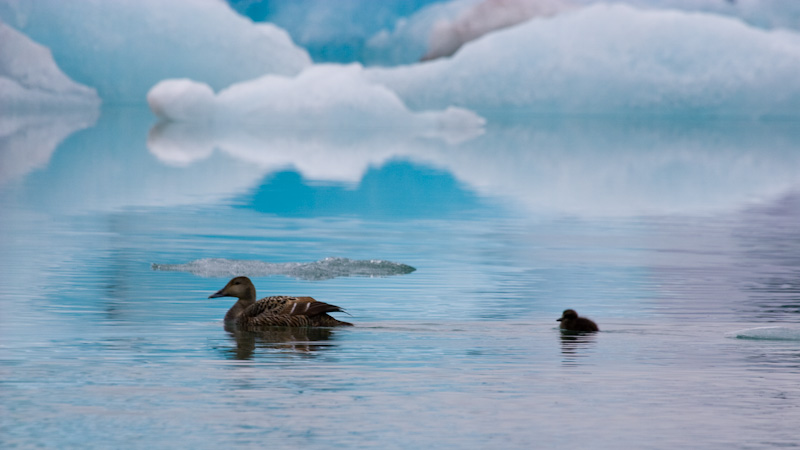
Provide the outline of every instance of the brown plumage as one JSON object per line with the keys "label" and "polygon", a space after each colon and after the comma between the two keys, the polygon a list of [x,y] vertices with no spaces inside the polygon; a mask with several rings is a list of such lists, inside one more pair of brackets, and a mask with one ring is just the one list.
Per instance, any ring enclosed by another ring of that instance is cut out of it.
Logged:
{"label": "brown plumage", "polygon": [[333,312],[344,312],[340,307],[317,301],[310,297],[275,296],[271,297],[266,297],[256,301],[256,290],[250,279],[246,277],[235,277],[224,288],[209,296],[209,298],[226,297],[235,297],[239,300],[230,308],[225,317],[226,324],[234,324],[238,329],[253,330],[270,326],[305,327],[319,327],[352,326],[352,324],[337,320],[326,313]]}
{"label": "brown plumage", "polygon": [[561,322],[560,327],[561,329],[566,331],[589,332],[594,332],[599,331],[597,324],[588,318],[578,316],[577,312],[571,309],[563,311],[561,318],[557,319],[557,321]]}

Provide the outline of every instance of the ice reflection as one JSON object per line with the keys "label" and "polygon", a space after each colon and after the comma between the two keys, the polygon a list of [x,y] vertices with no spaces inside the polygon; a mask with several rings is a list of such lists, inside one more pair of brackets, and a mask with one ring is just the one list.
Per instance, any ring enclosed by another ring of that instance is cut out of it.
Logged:
{"label": "ice reflection", "polygon": [[779,195],[799,185],[800,157],[795,150],[800,133],[791,123],[746,121],[686,122],[671,120],[637,122],[611,119],[561,118],[530,118],[509,122],[497,117],[485,134],[449,143],[436,139],[420,139],[401,130],[329,130],[310,134],[271,130],[228,129],[211,131],[182,124],[159,125],[151,131],[148,148],[165,163],[185,166],[212,156],[214,147],[234,158],[261,167],[265,174],[293,168],[306,180],[358,184],[371,167],[380,167],[396,159],[406,160],[448,171],[471,190],[488,196],[506,198],[532,212],[548,211],[584,215],[632,215],[644,213],[686,213],[729,210]]}
{"label": "ice reflection", "polygon": [[0,186],[15,180],[23,179],[26,175],[34,170],[46,167],[52,155],[58,147],[67,137],[80,130],[94,126],[100,113],[97,109],[88,108],[75,110],[68,113],[38,114],[33,113],[16,115],[5,112],[0,117]]}

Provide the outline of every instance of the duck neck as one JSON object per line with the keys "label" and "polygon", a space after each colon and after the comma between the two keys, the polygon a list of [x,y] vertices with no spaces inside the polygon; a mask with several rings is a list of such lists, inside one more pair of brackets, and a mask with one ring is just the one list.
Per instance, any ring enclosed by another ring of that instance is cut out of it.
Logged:
{"label": "duck neck", "polygon": [[235,320],[238,316],[244,312],[248,307],[255,303],[256,295],[254,287],[248,287],[246,292],[244,296],[239,298],[237,302],[230,308],[225,317],[226,322]]}

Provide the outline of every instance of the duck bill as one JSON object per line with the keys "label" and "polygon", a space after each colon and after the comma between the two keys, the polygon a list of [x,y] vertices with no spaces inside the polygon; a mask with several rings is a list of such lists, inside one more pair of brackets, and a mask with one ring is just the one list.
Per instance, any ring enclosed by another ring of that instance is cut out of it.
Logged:
{"label": "duck bill", "polygon": [[564,319],[562,318],[558,318],[560,319],[556,319],[556,321],[560,322]]}
{"label": "duck bill", "polygon": [[221,289],[208,297],[209,299],[214,298],[224,297],[227,295],[223,293],[223,290],[225,289]]}

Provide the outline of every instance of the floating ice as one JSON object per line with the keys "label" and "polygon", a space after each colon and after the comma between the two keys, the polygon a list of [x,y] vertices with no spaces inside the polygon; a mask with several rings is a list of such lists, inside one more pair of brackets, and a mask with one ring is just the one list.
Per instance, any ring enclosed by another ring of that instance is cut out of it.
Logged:
{"label": "floating ice", "polygon": [[735,337],[741,339],[764,340],[775,340],[800,341],[800,328],[779,327],[761,327],[742,330],[733,333]]}
{"label": "floating ice", "polygon": [[237,14],[224,3],[216,0],[117,0],[113,1],[93,0],[73,1],[51,0],[0,2],[0,19],[51,49],[56,61],[65,73],[79,82],[95,88],[106,103],[144,103],[146,91],[159,81],[168,78],[188,77],[204,82],[216,89],[269,73],[293,75],[311,63],[307,53],[293,44],[287,33],[270,24],[255,24]]}
{"label": "floating ice", "polygon": [[465,11],[452,21],[441,21],[435,24],[430,33],[429,48],[422,59],[429,60],[452,55],[463,45],[490,32],[512,26],[526,21],[536,17],[547,17],[552,16],[570,8],[571,4],[564,0],[484,0]]}
{"label": "floating ice", "polygon": [[548,113],[588,114],[737,115],[757,116],[773,114],[798,115],[800,107],[800,35],[787,31],[767,31],[749,26],[737,20],[709,14],[637,9],[629,6],[600,4],[561,14],[548,19],[539,19],[487,35],[466,45],[450,59],[404,67],[367,69],[367,77],[392,89],[412,108],[436,108],[452,105],[474,109],[515,108]]}
{"label": "floating ice", "polygon": [[183,79],[162,81],[151,89],[147,96],[151,110],[164,121],[201,123],[211,121],[225,126],[241,127],[254,123],[260,128],[303,130],[325,128],[332,129],[349,128],[394,127],[429,130],[473,129],[483,127],[485,120],[473,113],[459,108],[448,108],[442,111],[411,112],[392,91],[365,78],[363,68],[358,64],[348,66],[316,65],[307,69],[294,78],[272,75],[233,85],[215,95],[208,85]]}
{"label": "floating ice", "polygon": [[232,260],[220,258],[211,258],[201,259],[182,264],[152,264],[152,269],[160,271],[174,271],[187,272],[204,277],[230,277],[241,276],[258,277],[274,275],[284,275],[304,280],[325,280],[340,277],[358,276],[367,277],[382,277],[407,274],[417,270],[413,267],[403,264],[380,260],[353,260],[346,258],[329,257],[319,261],[307,263],[273,263],[251,260]]}
{"label": "floating ice", "polygon": [[59,69],[48,49],[34,42],[21,33],[0,22],[0,111],[30,112],[44,110],[51,113],[55,110],[97,109],[100,103],[97,93],[92,89],[74,82]]}

